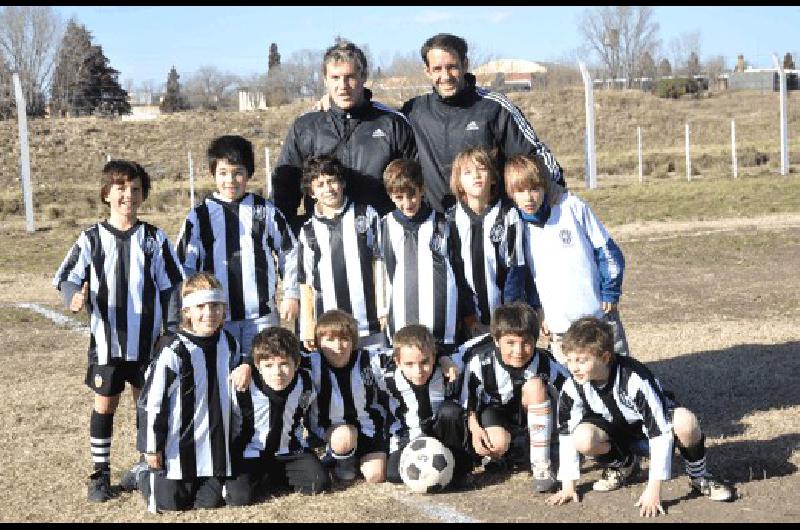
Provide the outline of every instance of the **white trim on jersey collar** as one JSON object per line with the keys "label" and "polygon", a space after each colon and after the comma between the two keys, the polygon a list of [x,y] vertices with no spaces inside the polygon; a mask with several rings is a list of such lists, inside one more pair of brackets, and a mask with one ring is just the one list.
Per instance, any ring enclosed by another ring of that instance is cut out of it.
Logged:
{"label": "white trim on jersey collar", "polygon": [[226,303],[226,300],[223,291],[220,289],[207,289],[193,292],[187,295],[182,302],[182,309],[211,302]]}

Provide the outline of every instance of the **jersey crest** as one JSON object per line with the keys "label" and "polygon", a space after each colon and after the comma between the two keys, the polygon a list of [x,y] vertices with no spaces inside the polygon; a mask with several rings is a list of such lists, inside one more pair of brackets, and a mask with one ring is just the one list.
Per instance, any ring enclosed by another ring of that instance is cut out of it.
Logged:
{"label": "jersey crest", "polygon": [[431,237],[429,245],[431,252],[435,255],[440,257],[444,255],[444,240],[443,235],[437,232],[434,232]]}
{"label": "jersey crest", "polygon": [[143,251],[146,256],[151,257],[154,255],[158,247],[158,244],[154,237],[148,234],[143,241]]}
{"label": "jersey crest", "polygon": [[563,245],[566,246],[570,246],[572,242],[572,234],[570,230],[568,229],[562,229],[559,233],[560,240],[561,240]]}
{"label": "jersey crest", "polygon": [[311,390],[306,390],[300,395],[298,402],[298,407],[304,411],[308,409],[311,402],[312,394]]}
{"label": "jersey crest", "polygon": [[490,231],[489,238],[494,243],[499,243],[502,241],[505,229],[504,225],[498,224],[494,225]]}
{"label": "jersey crest", "polygon": [[367,217],[364,215],[360,215],[355,218],[355,228],[359,234],[365,234],[369,227],[369,223]]}
{"label": "jersey crest", "polygon": [[257,205],[253,207],[253,211],[252,215],[254,220],[262,223],[266,221],[266,207],[262,205]]}
{"label": "jersey crest", "polygon": [[375,382],[374,374],[370,368],[363,368],[361,371],[361,375],[363,382],[365,386],[374,386]]}

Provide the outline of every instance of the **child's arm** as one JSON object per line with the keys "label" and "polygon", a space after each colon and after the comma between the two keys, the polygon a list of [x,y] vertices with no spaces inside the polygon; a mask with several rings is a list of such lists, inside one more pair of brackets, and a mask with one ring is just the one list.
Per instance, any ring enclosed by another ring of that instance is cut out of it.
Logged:
{"label": "child's arm", "polygon": [[88,238],[85,233],[81,233],[78,239],[62,262],[52,281],[53,285],[61,292],[65,308],[75,313],[79,312],[84,306],[88,293],[89,270],[92,265],[90,245]]}
{"label": "child's arm", "polygon": [[192,209],[187,216],[179,232],[175,249],[175,254],[182,269],[184,274],[187,278],[192,276],[203,269],[203,263],[205,256],[203,245],[201,244],[199,223],[196,212],[196,209]]}
{"label": "child's arm", "polygon": [[562,490],[547,499],[547,503],[551,505],[563,505],[571,500],[579,501],[575,488],[576,484],[580,477],[580,457],[573,440],[571,433],[575,430],[582,420],[584,415],[584,409],[583,402],[578,393],[573,379],[568,379],[564,384],[559,395],[557,410],[558,431],[559,435],[559,467],[557,479],[562,483]]}
{"label": "child's arm", "polygon": [[661,501],[661,480],[655,479],[651,477],[644,491],[634,506],[640,507],[640,516],[645,517],[655,517],[665,513]]}
{"label": "child's arm", "polygon": [[271,259],[273,250],[277,257],[278,269],[282,279],[283,294],[279,310],[280,318],[286,321],[293,322],[299,314],[299,296],[297,278],[297,263],[298,241],[282,213],[274,207],[272,207],[273,216],[264,235],[263,247],[267,254],[266,258]]}
{"label": "child's arm", "polygon": [[621,250],[610,236],[602,223],[587,204],[583,204],[583,208],[580,214],[580,221],[594,249],[594,258],[597,265],[600,278],[600,288],[603,311],[610,312],[616,309],[621,293],[625,263],[624,257]]}
{"label": "child's arm", "polygon": [[142,439],[143,447],[139,447],[140,451],[144,453],[148,464],[152,469],[161,469],[164,465],[164,453],[166,446],[170,413],[171,397],[178,389],[180,382],[180,361],[171,349],[166,346],[153,361],[144,385],[141,391],[140,402],[144,415],[139,428],[145,430]]}
{"label": "child's arm", "polygon": [[163,320],[162,324],[165,331],[175,333],[180,321],[180,285],[184,278],[183,271],[179,263],[177,255],[169,242],[165,232],[158,230],[157,237],[161,241],[160,249],[155,258],[157,260],[154,264],[155,277],[156,283],[161,295]]}

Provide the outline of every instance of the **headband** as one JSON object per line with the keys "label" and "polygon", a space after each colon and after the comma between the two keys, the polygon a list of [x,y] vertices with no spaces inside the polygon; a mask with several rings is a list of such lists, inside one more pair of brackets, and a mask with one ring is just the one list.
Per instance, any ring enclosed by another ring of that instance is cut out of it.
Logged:
{"label": "headband", "polygon": [[221,303],[226,303],[225,295],[221,289],[206,289],[193,292],[184,297],[182,303],[182,309],[202,304],[214,302]]}

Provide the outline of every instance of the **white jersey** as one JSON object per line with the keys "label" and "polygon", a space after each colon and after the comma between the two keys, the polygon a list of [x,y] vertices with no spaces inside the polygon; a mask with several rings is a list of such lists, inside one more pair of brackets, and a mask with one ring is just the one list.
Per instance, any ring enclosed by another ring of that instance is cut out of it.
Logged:
{"label": "white jersey", "polygon": [[218,335],[208,338],[187,336],[184,332],[179,332],[169,345],[160,351],[148,369],[139,402],[140,419],[138,449],[142,452],[162,454],[167,479],[176,480],[193,479],[199,477],[225,477],[231,475],[231,421],[232,407],[230,373],[241,361],[239,345],[231,334],[223,329]]}
{"label": "white jersey", "polygon": [[[583,316],[602,318],[601,278],[595,251],[606,249],[609,239],[608,232],[586,203],[571,193],[565,193],[554,207],[546,223],[541,227],[529,222],[521,221],[524,242],[525,260],[533,276],[549,329],[555,333],[565,333],[572,322]],[[614,277],[622,277],[621,264],[612,258],[604,261],[608,266],[608,273]]]}
{"label": "white jersey", "polygon": [[105,365],[114,360],[149,362],[155,342],[162,327],[162,307],[161,292],[174,287],[181,282],[183,275],[165,233],[161,229],[142,221],[138,221],[132,228],[124,232],[116,229],[106,222],[97,223],[83,232],[62,263],[53,279],[53,285],[58,288],[64,280],[79,286],[88,281],[89,289],[87,305],[90,313],[90,362]]}
{"label": "white jersey", "polygon": [[633,437],[648,438],[650,451],[649,479],[666,480],[670,478],[674,438],[670,412],[674,405],[664,394],[659,382],[645,365],[629,357],[618,357],[610,366],[609,379],[601,388],[590,382],[579,384],[572,378],[568,379],[561,390],[558,407],[558,419],[560,464],[558,474],[558,480],[577,480],[580,476],[580,460],[571,435],[584,418],[590,415],[599,415],[616,427],[630,431]]}
{"label": "white jersey", "polygon": [[190,211],[182,227],[177,246],[177,254],[187,276],[202,271],[210,272],[219,280],[227,297],[226,320],[238,321],[266,316],[274,311],[277,273],[282,272],[284,297],[299,298],[293,254],[296,250],[296,239],[283,216],[270,201],[256,194],[246,193],[240,200],[227,202],[215,197],[209,197]]}

